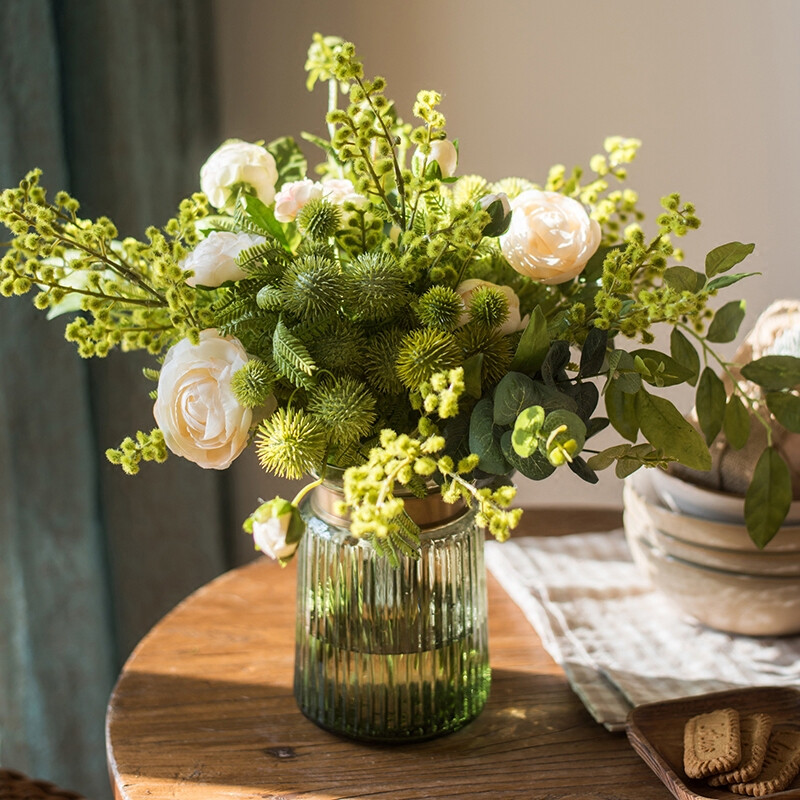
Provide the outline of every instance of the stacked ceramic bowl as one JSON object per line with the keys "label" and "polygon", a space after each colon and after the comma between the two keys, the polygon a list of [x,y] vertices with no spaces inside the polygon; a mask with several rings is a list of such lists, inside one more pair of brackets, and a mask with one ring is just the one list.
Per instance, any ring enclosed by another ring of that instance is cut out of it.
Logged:
{"label": "stacked ceramic bowl", "polygon": [[670,598],[680,609],[708,626],[733,633],[761,636],[800,634],[800,502],[793,503],[785,523],[765,549],[759,550],[750,538],[745,526],[743,498],[704,489],[676,478],[660,470],[641,470],[626,480],[624,492],[624,526],[627,540],[635,562],[648,574],[655,587]]}

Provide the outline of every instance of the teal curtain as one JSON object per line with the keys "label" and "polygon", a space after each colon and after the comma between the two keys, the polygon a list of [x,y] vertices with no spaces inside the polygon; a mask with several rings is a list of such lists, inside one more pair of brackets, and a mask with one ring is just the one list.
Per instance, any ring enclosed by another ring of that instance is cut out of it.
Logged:
{"label": "teal curtain", "polygon": [[[48,322],[24,297],[0,302],[0,766],[18,769],[98,799],[109,797],[103,735],[105,707],[116,675],[129,651],[154,622],[189,592],[231,565],[233,549],[224,476],[174,459],[130,479],[105,461],[102,452],[136,430],[153,427],[151,405],[141,369],[146,360],[118,354],[87,364],[63,338],[63,321]],[[0,10],[0,187],[15,185],[30,167],[44,169],[43,183],[52,192],[65,187],[81,200],[83,214],[111,216],[123,235],[141,235],[147,224],[162,224],[172,215],[180,198],[196,189],[198,168],[217,144],[210,0],[2,0]]]}

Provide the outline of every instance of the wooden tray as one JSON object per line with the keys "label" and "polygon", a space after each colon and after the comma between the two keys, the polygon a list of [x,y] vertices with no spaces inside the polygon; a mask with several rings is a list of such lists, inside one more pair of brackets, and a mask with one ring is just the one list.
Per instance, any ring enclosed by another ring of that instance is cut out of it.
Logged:
{"label": "wooden tray", "polygon": [[[771,714],[775,726],[800,728],[800,691],[789,687],[755,687],[707,694],[638,706],[629,713],[626,729],[630,743],[675,797],[681,800],[718,800],[742,797],[723,788],[710,787],[702,781],[687,779],[683,770],[683,732],[685,723],[690,717],[722,707],[734,707],[742,714],[761,712]],[[761,797],[800,800],[800,775],[788,789]]]}

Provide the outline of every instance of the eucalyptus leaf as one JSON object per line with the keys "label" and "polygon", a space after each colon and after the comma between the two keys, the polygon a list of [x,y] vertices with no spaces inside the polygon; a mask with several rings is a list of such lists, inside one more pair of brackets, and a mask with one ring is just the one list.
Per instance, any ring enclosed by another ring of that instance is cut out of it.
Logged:
{"label": "eucalyptus leaf", "polygon": [[722,343],[733,341],[744,318],[746,311],[746,300],[728,302],[717,311],[708,329],[706,336],[707,342]]}
{"label": "eucalyptus leaf", "polygon": [[617,478],[624,479],[638,470],[641,466],[640,460],[633,458],[622,458],[617,461],[615,469],[615,474]]}
{"label": "eucalyptus leaf", "polygon": [[576,412],[585,423],[594,412],[599,401],[599,391],[594,383],[588,382],[578,382],[569,389],[569,394],[575,401],[577,406]]}
{"label": "eucalyptus leaf", "polygon": [[650,443],[668,458],[672,458],[693,469],[708,470],[711,466],[711,455],[701,435],[683,416],[669,400],[650,394],[643,387],[635,396],[636,419],[643,434]]}
{"label": "eucalyptus leaf", "polygon": [[745,497],[744,511],[746,526],[752,540],[760,548],[764,548],[779,530],[789,510],[792,500],[792,483],[789,468],[777,450],[769,446],[763,451],[756,465],[753,476]]}
{"label": "eucalyptus leaf", "polygon": [[531,480],[544,480],[554,473],[555,467],[537,451],[527,458],[520,457],[514,450],[512,444],[512,431],[505,432],[501,438],[501,447],[505,460],[518,472]]}
{"label": "eucalyptus leaf", "polygon": [[674,266],[665,270],[663,277],[664,282],[673,289],[679,292],[686,291],[694,293],[699,291],[704,287],[706,280],[705,275],[685,266]]}
{"label": "eucalyptus leaf", "polygon": [[511,441],[514,450],[521,458],[527,458],[538,449],[546,416],[544,409],[540,406],[531,406],[524,409],[517,418],[514,425]]}
{"label": "eucalyptus leaf", "polygon": [[762,274],[757,272],[751,272],[749,273],[739,273],[728,275],[720,275],[709,282],[707,287],[708,291],[715,291],[726,287],[732,285],[745,278]]}
{"label": "eucalyptus leaf", "polygon": [[569,469],[584,481],[591,484],[596,484],[599,480],[599,478],[593,469],[590,468],[587,463],[582,457],[578,456],[568,463]]}
{"label": "eucalyptus leaf", "polygon": [[780,424],[788,430],[796,433],[800,433],[800,397],[787,392],[774,392],[767,394],[766,400],[769,410]]}
{"label": "eucalyptus leaf", "polygon": [[484,357],[484,353],[477,353],[466,360],[463,365],[465,393],[473,398],[480,399],[482,392],[482,383],[481,379]]}
{"label": "eucalyptus leaf", "polygon": [[755,244],[743,244],[739,242],[731,242],[712,249],[707,255],[705,261],[705,269],[706,275],[710,278],[720,273],[726,272],[742,261],[755,250]]}
{"label": "eucalyptus leaf", "polygon": [[643,380],[651,384],[661,386],[671,386],[689,381],[693,374],[692,370],[684,366],[673,358],[655,350],[642,348],[630,353],[633,357],[642,359],[647,366],[650,361],[656,366],[656,370],[647,370],[652,374],[642,375]]}
{"label": "eucalyptus leaf", "polygon": [[786,355],[768,355],[747,364],[741,370],[741,374],[748,380],[761,386],[768,391],[779,391],[783,389],[792,389],[800,384],[800,358]]}
{"label": "eucalyptus leaf", "polygon": [[712,368],[706,367],[701,374],[696,393],[696,408],[698,420],[708,445],[716,438],[722,427],[726,409],[726,393],[724,385]]}
{"label": "eucalyptus leaf", "polygon": [[639,429],[636,412],[636,396],[625,392],[618,386],[618,382],[612,381],[605,394],[606,412],[613,427],[622,436],[632,442],[636,441]]}
{"label": "eucalyptus leaf", "polygon": [[537,398],[536,388],[533,380],[525,374],[514,372],[508,372],[498,384],[494,393],[494,424],[499,425],[512,425],[523,410],[536,404]]}
{"label": "eucalyptus leaf", "polygon": [[602,470],[608,468],[620,458],[626,455],[631,450],[631,445],[623,444],[607,448],[599,453],[595,454],[588,459],[588,465],[595,470]]}
{"label": "eucalyptus leaf", "polygon": [[594,417],[586,421],[586,429],[587,427],[586,436],[587,440],[598,433],[607,428],[611,421],[606,417]]}
{"label": "eucalyptus leaf", "polygon": [[492,401],[487,398],[482,398],[475,406],[470,417],[469,440],[470,451],[479,457],[479,468],[487,473],[500,475],[505,474],[510,470],[510,466],[504,457],[498,441],[495,435],[495,427],[493,423]]}
{"label": "eucalyptus leaf", "polygon": [[536,306],[533,311],[526,327],[522,334],[510,367],[514,371],[521,372],[532,376],[541,368],[550,347],[550,342],[547,330],[547,321],[540,306]]}
{"label": "eucalyptus leaf", "polygon": [[570,360],[570,350],[569,343],[564,340],[557,340],[552,343],[542,364],[541,369],[542,378],[546,385],[554,386],[557,381],[564,379],[564,371]]}
{"label": "eucalyptus leaf", "polygon": [[732,394],[726,404],[723,424],[723,428],[728,444],[735,449],[741,449],[747,442],[750,432],[750,416],[746,406],[738,395]]}
{"label": "eucalyptus leaf", "polygon": [[593,327],[589,331],[584,342],[581,353],[579,377],[591,377],[599,374],[603,366],[605,360],[608,341],[608,331]]}
{"label": "eucalyptus leaf", "polygon": [[687,382],[694,386],[697,382],[700,370],[700,358],[695,348],[683,333],[677,328],[673,328],[670,339],[670,347],[672,358],[686,369],[690,373],[690,377],[686,378]]}

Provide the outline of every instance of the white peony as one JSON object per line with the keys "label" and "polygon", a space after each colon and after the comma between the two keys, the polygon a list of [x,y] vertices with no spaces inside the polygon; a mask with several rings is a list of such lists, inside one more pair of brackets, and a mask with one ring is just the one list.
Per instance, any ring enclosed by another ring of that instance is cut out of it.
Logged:
{"label": "white peony", "polygon": [[322,180],[321,187],[324,198],[335,205],[343,205],[346,201],[358,205],[365,202],[366,198],[362,195],[356,192],[354,185],[350,180],[346,179],[327,178]]}
{"label": "white peony", "polygon": [[275,196],[275,185],[278,179],[278,172],[274,157],[262,146],[234,139],[223,144],[212,154],[203,166],[200,173],[201,189],[215,208],[223,209],[232,207],[236,200],[239,186],[250,187],[259,199],[267,205],[271,204]]}
{"label": "white peony", "polygon": [[427,156],[418,149],[415,152],[412,161],[419,171],[422,169],[422,164],[429,164],[435,161],[439,164],[442,178],[452,178],[456,171],[458,159],[458,153],[453,143],[448,139],[434,141],[430,143],[430,151]]}
{"label": "white peony", "polygon": [[527,189],[511,201],[512,215],[509,230],[499,238],[503,254],[512,267],[519,273],[545,284],[556,284],[568,281],[578,275],[599,246],[601,239],[601,230],[597,221],[590,218],[584,208],[578,201],[558,193]]}
{"label": "white peony", "polygon": [[[284,561],[293,555],[299,543],[299,538],[289,537],[290,527],[296,510],[287,500],[277,497],[273,500],[262,504],[252,516],[252,530],[255,547],[271,558]],[[287,543],[287,537],[294,540]]]}
{"label": "white peony", "polygon": [[226,469],[246,447],[252,418],[251,410],[240,405],[231,387],[233,375],[247,363],[248,356],[240,342],[233,337],[223,338],[213,329],[201,331],[199,345],[194,345],[187,339],[181,340],[168,351],[160,372],[157,399],[154,406],[154,416],[170,451],[205,468]]}
{"label": "white peony", "polygon": [[282,223],[293,222],[300,211],[309,201],[322,198],[322,186],[318,183],[307,179],[285,183],[275,198],[274,216],[276,220]]}
{"label": "white peony", "polygon": [[502,335],[511,334],[525,327],[527,323],[527,315],[525,320],[521,320],[519,299],[515,292],[509,287],[504,285],[497,285],[481,279],[468,279],[460,283],[455,290],[460,296],[466,307],[459,321],[460,326],[466,324],[469,320],[469,314],[467,310],[471,298],[478,289],[485,286],[499,290],[505,297],[508,303],[509,315],[505,322],[498,329]]}
{"label": "white peony", "polygon": [[213,231],[204,239],[180,263],[181,268],[187,271],[191,270],[194,274],[185,280],[189,286],[202,286],[214,288],[227,281],[236,281],[245,278],[246,274],[238,265],[235,260],[241,251],[265,241],[263,237],[240,233]]}

